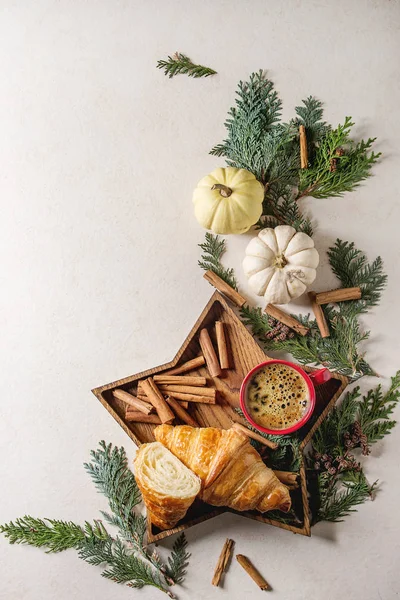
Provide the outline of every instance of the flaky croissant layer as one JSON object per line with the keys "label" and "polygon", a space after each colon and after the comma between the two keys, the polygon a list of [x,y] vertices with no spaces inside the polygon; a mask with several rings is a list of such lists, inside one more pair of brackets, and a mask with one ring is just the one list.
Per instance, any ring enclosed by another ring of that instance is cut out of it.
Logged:
{"label": "flaky croissant layer", "polygon": [[233,429],[226,430],[215,428],[194,428],[187,426],[160,425],[154,429],[155,438],[165,446],[201,479],[201,490],[199,496],[203,501],[216,506],[226,506],[238,511],[257,510],[261,512],[277,509],[287,512],[290,508],[291,501],[288,489],[277,478],[271,469],[266,466],[257,452],[251,445],[246,435]]}
{"label": "flaky croissant layer", "polygon": [[185,516],[187,510],[199,493],[201,486],[201,480],[165,447],[159,441],[147,444],[143,444],[137,452],[134,462],[136,480],[153,523],[162,529],[166,529],[172,527]]}

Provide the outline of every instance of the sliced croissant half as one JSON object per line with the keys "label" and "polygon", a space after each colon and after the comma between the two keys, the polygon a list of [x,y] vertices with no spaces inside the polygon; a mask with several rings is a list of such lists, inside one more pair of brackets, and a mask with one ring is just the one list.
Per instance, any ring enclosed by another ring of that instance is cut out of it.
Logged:
{"label": "sliced croissant half", "polygon": [[154,442],[141,445],[137,453],[134,462],[136,480],[142,494],[144,502],[150,514],[151,521],[161,529],[167,529],[175,526],[178,521],[182,519],[200,491],[201,485],[200,479],[188,468],[169,450],[159,442]]}

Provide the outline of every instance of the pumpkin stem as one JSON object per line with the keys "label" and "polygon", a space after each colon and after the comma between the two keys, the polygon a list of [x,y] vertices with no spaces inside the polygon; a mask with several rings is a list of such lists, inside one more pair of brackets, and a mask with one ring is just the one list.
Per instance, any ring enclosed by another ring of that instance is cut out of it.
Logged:
{"label": "pumpkin stem", "polygon": [[228,198],[233,192],[234,191],[230,188],[222,184],[214,184],[211,189],[212,190],[219,190],[221,196],[225,197],[223,198]]}
{"label": "pumpkin stem", "polygon": [[287,263],[287,261],[284,255],[283,254],[278,256],[277,255],[275,263],[276,267],[281,268],[283,268]]}

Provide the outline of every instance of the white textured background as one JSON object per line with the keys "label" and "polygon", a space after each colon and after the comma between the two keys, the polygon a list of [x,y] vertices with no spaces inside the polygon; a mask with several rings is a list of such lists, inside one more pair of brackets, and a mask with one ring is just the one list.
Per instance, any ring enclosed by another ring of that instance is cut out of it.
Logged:
{"label": "white textured background", "polygon": [[[260,68],[267,68],[284,101],[284,118],[289,118],[300,99],[312,93],[326,102],[326,118],[335,124],[350,113],[357,122],[357,135],[376,135],[385,159],[374,169],[375,177],[343,199],[304,201],[317,221],[316,245],[322,253],[337,236],[353,241],[372,258],[382,255],[390,281],[381,305],[364,320],[373,333],[367,347],[368,359],[385,379],[398,368],[399,182],[398,173],[400,129],[399,49],[400,1],[264,0],[142,1],[0,0],[0,253],[1,366],[3,387],[0,426],[0,522],[26,513],[81,521],[96,517],[106,501],[96,493],[81,464],[101,438],[125,446],[131,458],[135,447],[90,392],[91,388],[171,359],[212,292],[197,267],[198,247],[204,235],[192,216],[191,192],[198,179],[222,162],[208,154],[210,147],[224,138],[223,123],[239,79]],[[223,516],[188,530],[192,561],[181,599],[265,597],[236,563],[230,568],[224,589],[214,589],[209,582],[225,537],[235,538],[237,551],[251,556],[273,586],[275,600],[335,600],[342,596],[357,600],[392,600],[399,596],[399,467],[400,428],[375,447],[366,467],[370,481],[381,480],[381,492],[341,525],[319,524],[309,539],[234,516]],[[47,556],[39,550],[8,545],[2,538],[0,545],[1,582],[0,597],[9,600],[125,599],[134,595],[149,600],[160,596],[151,588],[135,592],[102,579],[99,570],[80,561],[73,551]],[[218,76],[200,81],[181,77],[170,80],[155,68],[156,61],[177,49],[218,71]],[[239,269],[247,238],[230,238],[227,262]],[[335,283],[323,257],[316,288],[321,290]],[[363,390],[373,383],[372,379],[362,381]]]}

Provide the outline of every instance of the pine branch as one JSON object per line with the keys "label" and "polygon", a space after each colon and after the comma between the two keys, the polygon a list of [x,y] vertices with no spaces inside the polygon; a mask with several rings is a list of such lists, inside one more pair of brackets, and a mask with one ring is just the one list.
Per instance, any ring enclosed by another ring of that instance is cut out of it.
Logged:
{"label": "pine branch", "polygon": [[168,55],[168,60],[159,60],[157,63],[157,68],[164,70],[164,74],[170,78],[171,78],[179,74],[184,74],[194,78],[207,77],[216,74],[216,71],[208,67],[201,65],[195,64],[184,54],[176,52],[172,57]]}
{"label": "pine branch", "polygon": [[362,299],[356,304],[360,307],[360,312],[364,312],[369,308],[375,306],[379,303],[383,289],[386,285],[387,277],[383,270],[383,263],[381,257],[377,257],[372,263],[368,264],[366,255],[360,250],[356,249],[354,244],[337,239],[334,246],[328,250],[328,255],[330,264],[333,271],[340,281],[343,287],[360,287],[362,292]]}
{"label": "pine branch", "polygon": [[325,198],[337,196],[341,196],[346,192],[354,189],[371,174],[371,168],[381,155],[370,150],[375,138],[370,138],[366,141],[356,143],[349,137],[353,124],[350,117],[346,117],[343,125],[339,125],[336,129],[329,130],[321,141],[315,153],[315,157],[311,166],[300,171],[300,177],[298,197],[311,196],[317,198]]}
{"label": "pine branch", "polygon": [[205,235],[205,242],[199,245],[203,252],[201,259],[198,263],[199,266],[206,271],[210,270],[214,272],[237,292],[238,288],[237,282],[235,278],[233,269],[225,269],[221,262],[221,258],[226,250],[226,241],[208,232]]}
{"label": "pine branch", "polygon": [[183,532],[174,542],[171,554],[168,559],[167,574],[175,583],[182,583],[183,580],[186,574],[186,569],[188,565],[188,561],[191,555],[187,551],[187,541]]}

